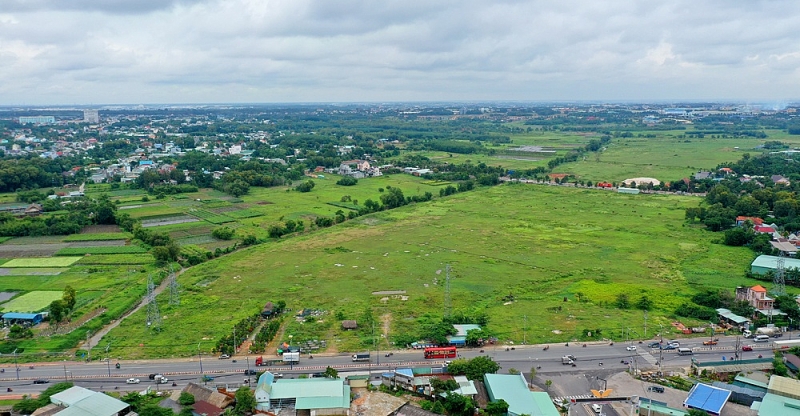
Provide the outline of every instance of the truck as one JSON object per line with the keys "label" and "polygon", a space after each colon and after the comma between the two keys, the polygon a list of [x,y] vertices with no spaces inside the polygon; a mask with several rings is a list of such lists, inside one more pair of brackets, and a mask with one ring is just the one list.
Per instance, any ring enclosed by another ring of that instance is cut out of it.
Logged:
{"label": "truck", "polygon": [[300,353],[298,352],[284,352],[283,355],[283,361],[286,362],[291,363],[295,363],[295,364],[299,362]]}
{"label": "truck", "polygon": [[758,328],[753,332],[749,330],[744,330],[743,335],[747,338],[752,338],[757,335],[765,335],[771,337],[778,337],[782,336],[782,328],[773,326],[769,326],[767,327],[762,327]]}
{"label": "truck", "polygon": [[564,355],[566,356],[562,356],[562,364],[565,365],[572,365],[576,359],[575,356],[571,355]]}
{"label": "truck", "polygon": [[358,353],[353,355],[352,356],[352,360],[353,362],[364,361],[369,361],[370,359],[370,354],[368,353]]}
{"label": "truck", "polygon": [[281,360],[275,360],[265,359],[261,356],[255,358],[255,366],[275,366],[282,365],[285,363]]}

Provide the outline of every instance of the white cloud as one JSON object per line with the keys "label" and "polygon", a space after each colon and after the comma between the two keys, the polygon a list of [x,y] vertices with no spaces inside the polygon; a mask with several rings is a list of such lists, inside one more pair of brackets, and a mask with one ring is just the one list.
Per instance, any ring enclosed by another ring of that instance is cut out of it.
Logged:
{"label": "white cloud", "polygon": [[567,1],[562,2],[449,0],[432,1],[290,0],[142,0],[133,2],[125,0],[8,0],[0,17],[0,104],[32,103],[211,102],[448,100],[665,99],[791,99],[800,96],[795,28],[800,14],[800,4],[787,1],[677,1],[662,3],[628,0],[611,2]]}

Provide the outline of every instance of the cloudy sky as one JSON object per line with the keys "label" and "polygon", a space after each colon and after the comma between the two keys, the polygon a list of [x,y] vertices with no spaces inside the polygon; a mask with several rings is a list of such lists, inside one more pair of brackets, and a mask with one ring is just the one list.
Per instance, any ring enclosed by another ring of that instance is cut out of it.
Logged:
{"label": "cloudy sky", "polygon": [[719,0],[612,1],[456,0],[1,0],[0,5],[0,105],[243,102],[334,102],[496,100],[546,101],[551,100],[702,100],[787,101],[800,99],[800,1]]}

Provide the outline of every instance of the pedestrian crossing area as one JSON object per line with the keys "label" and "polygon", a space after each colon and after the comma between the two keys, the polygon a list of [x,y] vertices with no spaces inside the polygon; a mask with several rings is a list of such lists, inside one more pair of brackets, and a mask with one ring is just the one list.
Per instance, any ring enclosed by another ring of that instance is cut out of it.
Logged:
{"label": "pedestrian crossing area", "polygon": [[586,399],[594,397],[590,394],[584,394],[584,395],[562,396],[558,397],[554,397],[553,400],[554,402],[563,403],[569,403],[574,399]]}
{"label": "pedestrian crossing area", "polygon": [[639,356],[643,358],[647,363],[654,366],[658,364],[658,359],[648,352],[644,351],[639,351]]}

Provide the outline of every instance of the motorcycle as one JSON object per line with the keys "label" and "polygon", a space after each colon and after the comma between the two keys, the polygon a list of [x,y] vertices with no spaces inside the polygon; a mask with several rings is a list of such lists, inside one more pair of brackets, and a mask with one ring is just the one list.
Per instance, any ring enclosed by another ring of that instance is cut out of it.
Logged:
{"label": "motorcycle", "polygon": [[29,366],[29,369],[34,369],[34,366]]}
{"label": "motorcycle", "polygon": [[309,355],[309,359],[313,359],[313,355]]}
{"label": "motorcycle", "polygon": [[4,373],[5,371],[5,369],[0,369],[0,373]]}
{"label": "motorcycle", "polygon": [[547,351],[549,348],[549,346],[545,346],[544,348],[543,346],[543,351]]}
{"label": "motorcycle", "polygon": [[8,387],[7,390],[7,392],[12,392],[13,391],[11,387]]}
{"label": "motorcycle", "polygon": [[174,382],[172,384],[173,387],[177,386],[177,384],[178,383]]}
{"label": "motorcycle", "polygon": [[484,353],[484,350],[482,349],[478,352],[483,353]]}
{"label": "motorcycle", "polygon": [[582,347],[585,347],[583,348],[587,347],[587,344],[583,344]]}
{"label": "motorcycle", "polygon": [[116,369],[120,369],[121,367],[120,363],[116,363],[115,365]]}

